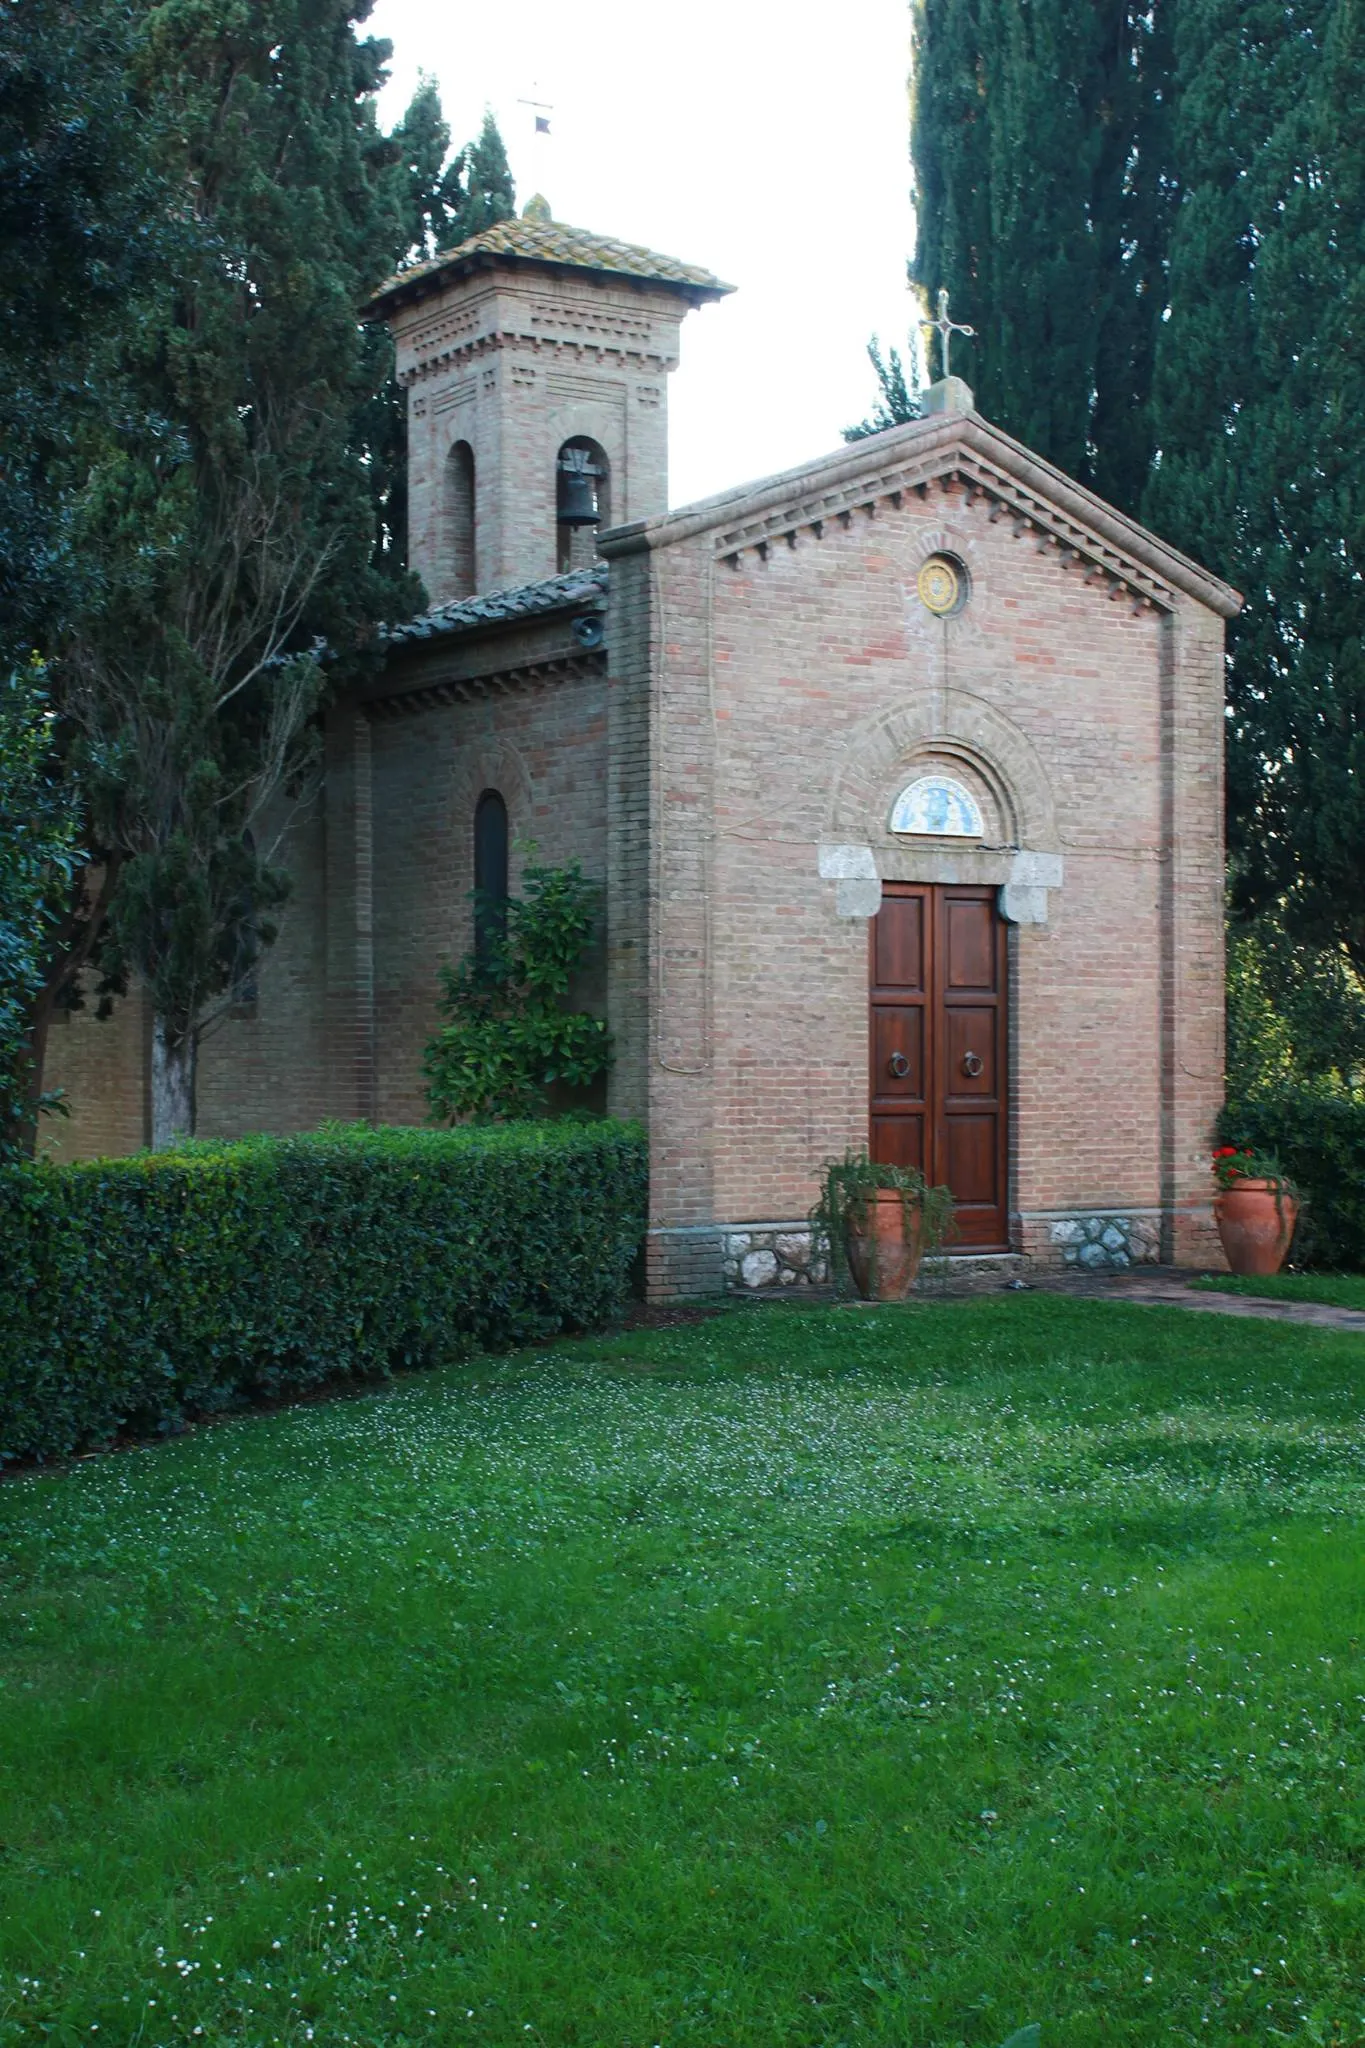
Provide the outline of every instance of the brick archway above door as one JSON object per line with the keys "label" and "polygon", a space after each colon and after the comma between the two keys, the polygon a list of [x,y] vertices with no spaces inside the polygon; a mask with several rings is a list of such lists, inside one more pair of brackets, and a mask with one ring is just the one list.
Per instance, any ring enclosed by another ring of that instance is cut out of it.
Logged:
{"label": "brick archway above door", "polygon": [[887,883],[879,913],[870,922],[869,1056],[870,1068],[869,1146],[875,1160],[918,1167],[932,1184],[947,1183],[957,1202],[958,1251],[1008,1250],[1008,1017],[1006,928],[992,887]]}
{"label": "brick archway above door", "polygon": [[842,749],[829,798],[823,837],[832,842],[877,842],[886,837],[885,824],[898,776],[903,780],[917,759],[941,753],[947,759],[957,754],[974,766],[997,795],[1003,844],[1054,853],[1060,845],[1051,784],[1035,746],[1020,727],[993,704],[969,690],[936,691],[924,688],[912,691],[894,707],[853,730]]}

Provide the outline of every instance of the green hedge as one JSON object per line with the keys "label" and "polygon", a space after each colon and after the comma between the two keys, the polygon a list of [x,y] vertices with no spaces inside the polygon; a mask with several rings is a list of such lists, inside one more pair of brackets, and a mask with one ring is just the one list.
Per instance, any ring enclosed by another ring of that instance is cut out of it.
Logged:
{"label": "green hedge", "polygon": [[1292,1253],[1294,1261],[1340,1271],[1365,1271],[1365,1100],[1323,1090],[1285,1088],[1260,1094],[1225,1109],[1220,1122],[1221,1140],[1276,1154],[1287,1174],[1299,1185],[1306,1201]]}
{"label": "green hedge", "polygon": [[609,1122],[524,1124],[451,1131],[334,1128],[304,1137],[189,1146],[177,1152],[63,1166],[0,1166],[0,1459],[61,1457],[121,1433],[167,1431],[187,1417],[335,1380],[430,1364],[464,1347],[505,1345],[596,1323],[620,1311],[645,1222],[646,1142],[638,1126]]}

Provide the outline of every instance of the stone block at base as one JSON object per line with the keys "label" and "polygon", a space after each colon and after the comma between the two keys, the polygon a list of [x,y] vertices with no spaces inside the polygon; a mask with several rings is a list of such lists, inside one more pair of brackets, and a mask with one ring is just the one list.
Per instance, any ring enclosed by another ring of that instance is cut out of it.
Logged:
{"label": "stone block at base", "polygon": [[720,1228],[713,1224],[693,1228],[653,1229],[646,1234],[645,1250],[646,1298],[653,1303],[679,1299],[702,1299],[720,1295],[725,1291]]}

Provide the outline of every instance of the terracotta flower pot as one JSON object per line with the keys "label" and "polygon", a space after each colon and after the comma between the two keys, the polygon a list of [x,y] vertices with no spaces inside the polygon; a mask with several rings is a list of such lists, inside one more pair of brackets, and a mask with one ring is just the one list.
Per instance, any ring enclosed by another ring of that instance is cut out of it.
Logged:
{"label": "terracotta flower pot", "polygon": [[859,1294],[869,1300],[898,1301],[905,1299],[914,1283],[921,1259],[921,1210],[912,1202],[909,1206],[911,1229],[906,1229],[906,1204],[899,1189],[879,1189],[869,1192],[862,1218],[851,1217],[845,1227],[845,1241],[848,1264]]}
{"label": "terracotta flower pot", "polygon": [[1298,1214],[1298,1202],[1286,1192],[1278,1191],[1274,1181],[1248,1178],[1218,1192],[1214,1202],[1214,1214],[1223,1249],[1233,1275],[1266,1276],[1279,1272],[1287,1255]]}

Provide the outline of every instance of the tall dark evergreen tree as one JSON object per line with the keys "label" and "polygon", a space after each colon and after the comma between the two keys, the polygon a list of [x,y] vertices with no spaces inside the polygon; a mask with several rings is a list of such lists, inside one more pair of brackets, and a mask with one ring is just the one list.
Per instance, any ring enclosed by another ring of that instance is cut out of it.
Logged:
{"label": "tall dark evergreen tree", "polygon": [[1164,302],[1166,243],[1175,199],[1168,166],[1168,6],[1106,0],[915,0],[911,142],[920,233],[910,275],[932,300],[940,285],[950,288],[954,317],[974,325],[978,337],[954,350],[985,414],[1122,507],[1136,509],[1153,450],[1149,402],[1152,356]]}
{"label": "tall dark evergreen tree", "polygon": [[[99,561],[77,539],[73,523],[92,452],[126,416],[133,399],[121,356],[151,282],[180,259],[193,233],[156,166],[149,122],[138,119],[129,72],[138,16],[127,0],[4,0],[0,7],[0,695],[0,783],[11,852],[0,909],[0,1038],[0,1148],[34,1143],[47,1024],[95,951],[118,874],[119,855],[99,842],[88,791],[73,777],[72,737],[36,679],[74,620],[101,597]],[[54,818],[60,820],[61,858],[47,858]]]}
{"label": "tall dark evergreen tree", "polygon": [[465,150],[463,158],[463,182],[464,200],[458,239],[465,239],[511,216],[515,210],[514,184],[504,144],[491,112],[486,111],[479,135]]}
{"label": "tall dark evergreen tree", "polygon": [[985,413],[1242,588],[1248,605],[1229,635],[1229,817],[1234,906],[1313,948],[1344,947],[1365,968],[1365,410],[1365,25],[1359,0],[1163,0],[1139,8],[1109,0],[917,0],[912,144],[921,229],[912,274],[928,291],[948,284],[955,314],[978,327],[961,360]]}
{"label": "tall dark evergreen tree", "polygon": [[44,789],[79,779],[84,867],[56,864],[24,975],[29,1057],[13,1069],[37,1098],[48,1022],[96,955],[114,988],[136,973],[153,996],[155,1137],[192,1126],[198,1038],[269,941],[288,880],[278,857],[293,798],[307,785],[327,647],[332,680],[371,656],[376,622],[414,609],[421,586],[406,573],[404,411],[386,330],[358,320],[362,301],[385,274],[512,212],[511,175],[491,116],[477,141],[453,157],[435,88],[425,81],[394,137],[379,133],[374,110],[389,46],[356,34],[371,0],[90,0],[0,0],[0,649],[4,660],[57,649]]}
{"label": "tall dark evergreen tree", "polygon": [[[515,213],[515,190],[502,139],[491,113],[486,113],[478,140],[451,154],[451,132],[444,117],[436,81],[423,76],[403,117],[391,135],[390,189],[403,224],[402,268],[427,260]],[[390,374],[378,386],[364,422],[376,516],[376,549],[383,565],[404,563],[407,550],[407,400]],[[373,331],[373,346],[392,353],[387,330]]]}
{"label": "tall dark evergreen tree", "polygon": [[357,320],[357,308],[404,249],[404,229],[374,108],[388,47],[356,36],[363,0],[160,0],[141,14],[131,73],[161,150],[160,167],[194,233],[186,255],[142,305],[139,329],[122,362],[134,397],[122,430],[94,440],[79,538],[102,572],[100,601],[84,609],[60,669],[62,694],[103,841],[122,857],[122,876],[109,912],[113,964],[140,976],[153,998],[153,1138],[193,1129],[195,1062],[200,1035],[267,941],[287,885],[278,854],[291,796],[308,778],[325,645],[341,665],[362,656],[380,619],[411,608],[414,592],[374,549],[374,509],[362,420],[388,367],[381,345]]}
{"label": "tall dark evergreen tree", "polygon": [[1149,521],[1241,587],[1248,603],[1232,628],[1229,691],[1229,784],[1234,906],[1243,914],[1272,910],[1290,934],[1316,946],[1345,943],[1358,970],[1365,968],[1365,149],[1358,111],[1365,102],[1365,26],[1357,0],[1291,0],[1291,5],[1184,0],[1177,43],[1174,98],[1177,159],[1185,196],[1171,250],[1171,313],[1159,355],[1155,416],[1161,454],[1143,503]]}
{"label": "tall dark evergreen tree", "polygon": [[878,338],[874,336],[868,345],[867,353],[876,379],[878,395],[871,412],[860,422],[845,429],[844,439],[851,442],[863,439],[920,416],[921,406],[917,355],[912,348],[907,363],[893,346],[884,355]]}
{"label": "tall dark evergreen tree", "polygon": [[424,76],[391,140],[396,160],[394,186],[408,238],[407,261],[424,261],[515,213],[514,186],[502,138],[491,112],[486,112],[478,139],[451,155],[451,132],[443,114],[436,81]]}
{"label": "tall dark evergreen tree", "polygon": [[112,0],[72,8],[60,0],[0,0],[0,663],[20,662],[50,639],[79,602],[85,565],[70,545],[66,521],[79,468],[74,448],[78,431],[118,410],[120,399],[107,342],[126,324],[130,299],[167,253],[169,224],[131,104],[126,67],[133,31],[132,10]]}

